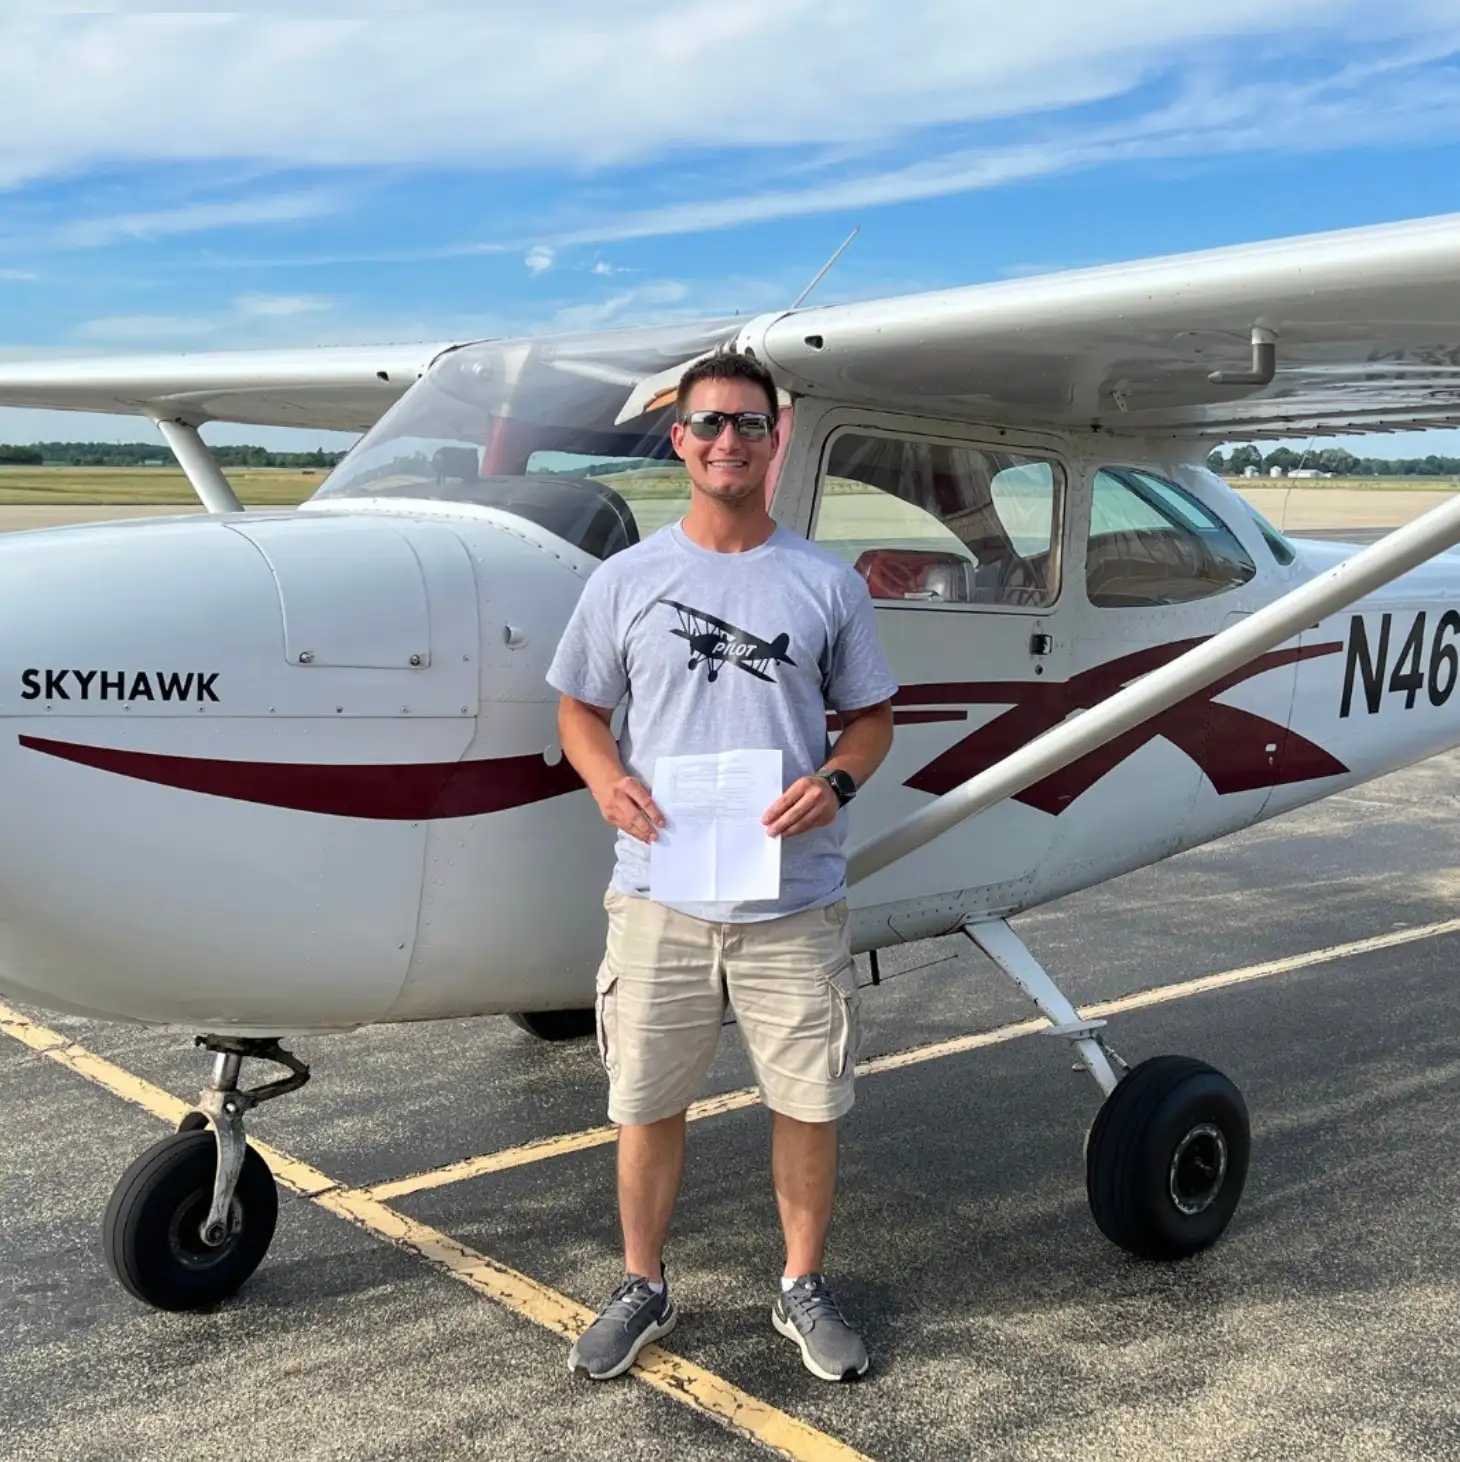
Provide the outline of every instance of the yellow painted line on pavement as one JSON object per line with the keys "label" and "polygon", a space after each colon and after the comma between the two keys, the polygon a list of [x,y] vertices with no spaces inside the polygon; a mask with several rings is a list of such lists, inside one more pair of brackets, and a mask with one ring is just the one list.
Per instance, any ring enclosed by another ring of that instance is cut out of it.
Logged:
{"label": "yellow painted line on pavement", "polygon": [[[471,1158],[361,1190],[373,1198],[384,1201],[407,1194],[456,1183],[487,1174],[616,1142],[617,1130],[614,1126],[601,1126],[563,1135],[550,1137]],[[687,1120],[694,1121],[759,1104],[760,1097],[757,1088],[744,1088],[692,1103],[687,1112]]]}
{"label": "yellow painted line on pavement", "polygon": [[[273,1146],[249,1138],[280,1182],[325,1210],[411,1252],[478,1293],[567,1340],[575,1338],[594,1317],[589,1308],[430,1227],[393,1210],[372,1194],[339,1184],[320,1171]],[[722,1377],[658,1346],[648,1346],[641,1352],[631,1374],[671,1398],[795,1462],[871,1462],[862,1452],[737,1388]],[[192,1109],[177,1097],[0,1003],[0,1031],[173,1126]]]}
{"label": "yellow painted line on pavement", "polygon": [[[1079,1008],[1083,1019],[1099,1019],[1184,999],[1328,963],[1460,931],[1459,918],[1386,933],[1147,990]],[[542,1139],[376,1185],[361,1191],[381,1201],[615,1142],[616,1128],[605,1126]],[[994,1029],[909,1048],[857,1063],[858,1077],[872,1076],[1014,1041],[1050,1028],[1042,1015]],[[691,1104],[686,1119],[694,1121],[759,1104],[759,1094],[756,1088],[743,1088]]]}

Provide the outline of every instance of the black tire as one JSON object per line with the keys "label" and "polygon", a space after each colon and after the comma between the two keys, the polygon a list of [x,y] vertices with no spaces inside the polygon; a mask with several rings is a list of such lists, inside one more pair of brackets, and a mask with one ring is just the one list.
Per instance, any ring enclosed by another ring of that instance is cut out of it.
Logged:
{"label": "black tire", "polygon": [[199,1230],[209,1211],[216,1168],[216,1140],[211,1130],[192,1130],[166,1137],[138,1157],[123,1175],[111,1197],[103,1221],[103,1242],[108,1267],[121,1285],[135,1297],[161,1310],[178,1311],[208,1308],[232,1296],[254,1272],[270,1246],[277,1220],[278,1202],[275,1180],[266,1163],[252,1147],[247,1148],[231,1214],[232,1234],[215,1249],[203,1243]]}
{"label": "black tire", "polygon": [[573,1009],[510,1014],[509,1018],[514,1025],[537,1038],[548,1042],[558,1042],[587,1038],[596,1034],[596,1013],[592,1007],[585,1009]]}
{"label": "black tire", "polygon": [[1086,1151],[1087,1190],[1092,1213],[1100,1230],[1116,1245],[1141,1258],[1169,1260],[1187,1257],[1214,1244],[1230,1223],[1242,1195],[1251,1154],[1248,1113],[1238,1090],[1226,1077],[1202,1061],[1178,1056],[1158,1056],[1134,1067],[1102,1105],[1088,1136]]}

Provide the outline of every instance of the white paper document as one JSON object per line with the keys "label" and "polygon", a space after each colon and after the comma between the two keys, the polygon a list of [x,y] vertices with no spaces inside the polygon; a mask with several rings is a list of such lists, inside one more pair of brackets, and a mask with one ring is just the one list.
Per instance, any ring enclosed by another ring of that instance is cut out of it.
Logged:
{"label": "white paper document", "polygon": [[659,757],[655,767],[652,796],[667,822],[650,848],[650,897],[659,902],[739,902],[777,898],[780,892],[780,839],[770,837],[760,819],[782,792],[782,752],[743,750],[717,754]]}

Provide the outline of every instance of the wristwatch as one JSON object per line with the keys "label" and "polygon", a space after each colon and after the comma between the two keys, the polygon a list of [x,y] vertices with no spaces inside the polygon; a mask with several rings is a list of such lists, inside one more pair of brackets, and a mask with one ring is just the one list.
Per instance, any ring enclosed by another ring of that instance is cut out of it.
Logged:
{"label": "wristwatch", "polygon": [[837,798],[840,807],[845,807],[856,795],[857,787],[853,778],[845,771],[837,769],[817,773],[829,784]]}

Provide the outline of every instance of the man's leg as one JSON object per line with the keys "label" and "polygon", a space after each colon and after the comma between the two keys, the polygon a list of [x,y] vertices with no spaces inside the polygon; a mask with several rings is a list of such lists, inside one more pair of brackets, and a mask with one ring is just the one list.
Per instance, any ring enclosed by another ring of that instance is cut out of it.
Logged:
{"label": "man's leg", "polygon": [[685,1149],[685,1112],[680,1113],[646,1125],[624,1125],[619,1129],[617,1167],[620,1216],[624,1239],[625,1272],[656,1282],[663,1280],[662,1255],[683,1174]]}
{"label": "man's leg", "polygon": [[865,1346],[836,1306],[820,1270],[837,1184],[837,1120],[852,1108],[859,1005],[844,903],[755,924],[739,925],[727,939],[725,959],[730,997],[773,1124],[773,1179],[786,1242],[787,1263],[771,1314],[775,1329],[798,1344],[806,1367],[821,1379],[835,1381],[863,1375],[869,1366]]}
{"label": "man's leg", "polygon": [[805,1122],[781,1112],[772,1112],[772,1166],[774,1187],[785,1239],[786,1251],[785,1276],[793,1278],[822,1272],[825,1242],[832,1214],[837,1174],[837,1122]]}
{"label": "man's leg", "polygon": [[609,915],[607,950],[598,978],[599,1049],[610,1080],[608,1117],[619,1128],[618,1179],[626,1274],[600,1315],[572,1345],[568,1367],[597,1380],[611,1379],[629,1369],[642,1346],[669,1333],[678,1319],[663,1272],[663,1249],[683,1172],[685,1111],[713,1060],[723,1014],[723,996],[719,973],[719,927],[678,914],[648,900],[611,893],[604,899]]}

